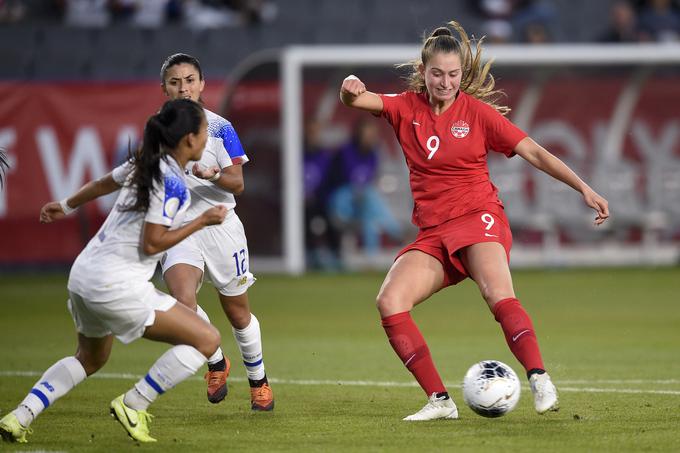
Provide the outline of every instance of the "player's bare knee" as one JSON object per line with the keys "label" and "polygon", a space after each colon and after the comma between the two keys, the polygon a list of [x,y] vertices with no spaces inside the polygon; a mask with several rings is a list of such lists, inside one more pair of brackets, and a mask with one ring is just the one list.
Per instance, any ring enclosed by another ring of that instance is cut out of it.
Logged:
{"label": "player's bare knee", "polygon": [[210,325],[205,329],[200,342],[196,347],[204,356],[209,357],[217,350],[221,343],[221,336],[218,330],[214,326]]}
{"label": "player's bare knee", "polygon": [[375,302],[376,302],[376,306],[377,310],[382,312],[382,311],[389,303],[390,298],[385,295],[385,294],[381,292],[377,296]]}
{"label": "player's bare knee", "polygon": [[410,310],[412,307],[401,298],[389,292],[380,292],[376,299],[376,306],[382,318],[383,317]]}

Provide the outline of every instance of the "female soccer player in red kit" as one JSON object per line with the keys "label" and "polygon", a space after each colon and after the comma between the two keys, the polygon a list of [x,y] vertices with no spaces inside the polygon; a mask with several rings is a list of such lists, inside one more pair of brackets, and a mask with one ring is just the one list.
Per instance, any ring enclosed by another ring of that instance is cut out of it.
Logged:
{"label": "female soccer player in red kit", "polygon": [[410,315],[410,310],[439,290],[470,277],[475,281],[495,318],[500,324],[511,351],[526,370],[534,397],[535,409],[539,414],[558,409],[557,391],[546,373],[531,320],[515,295],[508,263],[512,239],[506,216],[496,188],[489,179],[487,157],[489,149],[510,157],[517,154],[534,166],[581,193],[585,203],[596,211],[595,225],[599,225],[609,217],[608,202],[595,192],[561,161],[539,145],[503,116],[510,109],[495,104],[494,79],[489,73],[490,62],[481,63],[481,40],[473,53],[468,35],[457,22],[448,22],[458,35],[458,40],[448,27],[440,27],[425,39],[421,52],[421,59],[410,63],[413,67],[408,91],[395,95],[374,94],[355,75],[349,75],[342,83],[340,98],[344,104],[382,116],[391,124],[401,145],[409,169],[411,190],[414,198],[413,223],[420,228],[416,240],[401,251],[388,273],[377,296],[377,305],[389,343],[429,397],[428,403],[419,411],[403,419],[410,421],[459,417],[456,405],[449,396],[433,363],[427,344]]}

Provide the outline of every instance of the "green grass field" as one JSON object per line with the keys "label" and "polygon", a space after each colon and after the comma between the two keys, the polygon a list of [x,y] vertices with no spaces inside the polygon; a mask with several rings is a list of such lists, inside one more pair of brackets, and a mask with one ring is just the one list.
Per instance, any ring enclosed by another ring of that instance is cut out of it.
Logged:
{"label": "green grass field", "polygon": [[[474,284],[469,281],[442,292],[414,310],[414,316],[429,343],[434,359],[460,410],[460,420],[413,423],[401,422],[401,418],[421,408],[426,398],[386,342],[373,301],[383,275],[374,274],[328,276],[314,275],[298,278],[262,275],[250,292],[252,306],[262,326],[266,367],[277,399],[274,413],[250,413],[247,383],[226,318],[221,313],[211,287],[203,286],[201,303],[223,334],[223,349],[234,361],[228,399],[219,405],[208,404],[200,376],[190,379],[159,399],[150,410],[156,416],[150,429],[159,443],[137,446],[108,415],[108,401],[127,390],[167,347],[144,340],[125,346],[116,342],[109,364],[51,407],[32,426],[34,433],[27,444],[0,445],[2,451],[86,451],[121,452],[136,448],[149,452],[229,451],[680,451],[680,269],[654,270],[517,271],[514,275],[517,294],[533,318],[547,366],[560,392],[561,411],[544,416],[535,415],[527,386],[515,411],[499,419],[483,419],[464,406],[459,384],[467,368],[478,360],[493,358],[509,363],[520,375],[522,370],[506,346],[499,328],[483,303]],[[0,409],[3,414],[13,409],[48,366],[75,351],[75,333],[66,305],[65,275],[29,276],[0,276]]]}

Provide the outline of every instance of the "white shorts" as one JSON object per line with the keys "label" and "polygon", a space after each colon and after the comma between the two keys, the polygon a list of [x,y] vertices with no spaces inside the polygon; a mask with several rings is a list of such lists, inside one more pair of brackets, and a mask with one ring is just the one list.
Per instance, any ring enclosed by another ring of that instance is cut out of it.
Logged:
{"label": "white shorts", "polygon": [[156,289],[151,282],[147,283],[134,290],[127,293],[124,297],[108,301],[91,301],[69,291],[69,299],[67,303],[78,332],[89,338],[100,338],[112,334],[125,344],[129,343],[141,337],[147,327],[153,324],[155,320],[155,311],[166,311],[173,307],[177,301],[171,296]]}
{"label": "white shorts", "polygon": [[170,249],[162,256],[161,263],[163,273],[176,264],[188,264],[202,270],[205,276],[222,295],[229,296],[237,296],[243,294],[256,281],[249,267],[249,257],[245,233],[242,223],[234,211],[230,210],[222,224],[204,228],[194,233]]}

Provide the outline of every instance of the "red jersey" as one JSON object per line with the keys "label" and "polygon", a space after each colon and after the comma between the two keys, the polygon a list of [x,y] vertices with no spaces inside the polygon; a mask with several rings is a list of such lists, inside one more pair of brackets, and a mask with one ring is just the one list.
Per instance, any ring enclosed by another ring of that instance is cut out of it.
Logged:
{"label": "red jersey", "polygon": [[420,228],[431,227],[471,212],[486,209],[501,208],[502,204],[498,197],[498,190],[490,181],[486,156],[490,150],[502,153],[509,157],[514,155],[513,149],[527,135],[489,105],[461,91],[451,106],[440,115],[436,115],[430,107],[426,93],[420,94],[410,91],[395,95],[380,94],[384,106],[381,115],[385,117],[393,127],[404,154],[410,175],[410,185],[414,200],[413,223]]}

